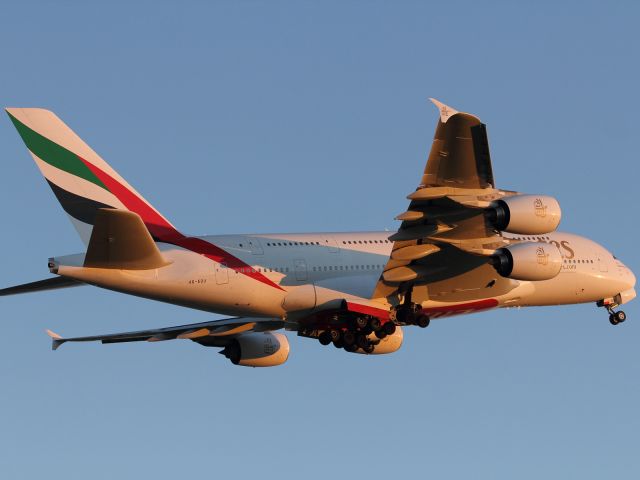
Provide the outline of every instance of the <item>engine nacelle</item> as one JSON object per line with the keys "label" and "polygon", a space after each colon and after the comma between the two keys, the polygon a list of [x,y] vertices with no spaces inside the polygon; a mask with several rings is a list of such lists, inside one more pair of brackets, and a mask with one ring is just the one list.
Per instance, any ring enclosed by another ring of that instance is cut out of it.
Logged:
{"label": "engine nacelle", "polygon": [[493,256],[494,267],[501,276],[508,278],[519,280],[535,281],[548,280],[557,276],[562,268],[563,260],[559,250],[556,246],[552,244],[531,242],[524,242],[499,249]]}
{"label": "engine nacelle", "polygon": [[[371,355],[386,354],[393,353],[401,348],[403,341],[403,331],[400,326],[396,326],[395,332],[380,340],[372,332],[368,338],[374,342],[378,341],[379,343],[375,344],[374,349]],[[365,354],[360,348],[356,353]]]}
{"label": "engine nacelle", "polygon": [[264,332],[262,333],[249,333],[243,334],[237,337],[220,352],[234,364],[238,365],[254,367],[268,367],[280,365],[287,361],[290,349],[287,337],[283,334],[279,333]]}
{"label": "engine nacelle", "polygon": [[557,200],[551,196],[533,195],[514,195],[493,202],[489,211],[491,219],[496,229],[516,234],[529,235],[537,235],[549,233],[556,230],[561,220],[561,209]]}

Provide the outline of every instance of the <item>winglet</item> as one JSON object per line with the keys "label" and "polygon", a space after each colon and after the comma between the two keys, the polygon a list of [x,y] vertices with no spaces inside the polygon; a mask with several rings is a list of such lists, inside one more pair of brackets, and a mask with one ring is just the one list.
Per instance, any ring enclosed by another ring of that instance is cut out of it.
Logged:
{"label": "winglet", "polygon": [[447,122],[450,117],[460,112],[452,108],[433,98],[428,99],[439,109],[440,113],[440,120],[443,124]]}
{"label": "winglet", "polygon": [[47,335],[52,339],[52,350],[57,350],[66,340],[61,337],[61,336],[50,330],[46,330]]}

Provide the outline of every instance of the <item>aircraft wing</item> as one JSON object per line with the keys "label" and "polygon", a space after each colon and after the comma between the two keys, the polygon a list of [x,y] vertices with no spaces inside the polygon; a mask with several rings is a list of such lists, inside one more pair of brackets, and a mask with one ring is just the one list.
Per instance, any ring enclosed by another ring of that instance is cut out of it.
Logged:
{"label": "aircraft wing", "polygon": [[283,328],[284,322],[277,319],[243,317],[217,320],[171,327],[127,332],[91,336],[64,338],[49,330],[46,331],[52,339],[52,349],[56,350],[65,342],[86,342],[99,341],[104,344],[143,341],[153,342],[177,339],[188,339],[211,346],[217,346],[224,347],[237,335],[247,332],[261,332],[277,330]]}
{"label": "aircraft wing", "polygon": [[[431,99],[441,112],[428,160],[419,185],[407,198],[411,201],[406,211],[395,218],[402,221],[398,231],[388,238],[394,242],[390,259],[385,267],[372,298],[386,300],[396,305],[405,291],[417,286],[427,287],[430,283],[447,280],[487,265],[491,254],[498,248],[505,246],[504,240],[485,218],[485,210],[493,201],[517,193],[496,189],[493,174],[486,127],[476,116],[460,112],[436,100]],[[420,299],[414,295],[414,300],[425,301],[429,296],[424,290]]]}

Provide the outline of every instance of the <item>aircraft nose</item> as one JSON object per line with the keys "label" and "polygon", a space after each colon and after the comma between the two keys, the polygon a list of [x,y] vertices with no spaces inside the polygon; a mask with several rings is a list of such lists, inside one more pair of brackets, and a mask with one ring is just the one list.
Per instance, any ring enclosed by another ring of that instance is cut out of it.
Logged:
{"label": "aircraft nose", "polygon": [[631,269],[625,266],[626,269],[628,273],[629,289],[635,288],[636,282],[636,277]]}
{"label": "aircraft nose", "polygon": [[631,269],[621,262],[620,262],[622,277],[622,282],[624,290],[620,292],[616,298],[619,304],[623,304],[633,300],[636,296],[635,286],[636,282],[636,278],[634,274]]}

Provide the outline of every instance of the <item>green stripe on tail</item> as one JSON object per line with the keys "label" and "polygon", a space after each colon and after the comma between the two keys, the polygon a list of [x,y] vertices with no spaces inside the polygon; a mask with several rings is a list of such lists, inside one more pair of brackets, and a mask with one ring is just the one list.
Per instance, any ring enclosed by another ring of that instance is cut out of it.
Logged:
{"label": "green stripe on tail", "polygon": [[57,168],[91,182],[103,188],[108,191],[108,188],[91,171],[80,159],[77,155],[43,136],[25,125],[8,112],[9,116],[29,150],[35,155],[45,162]]}

